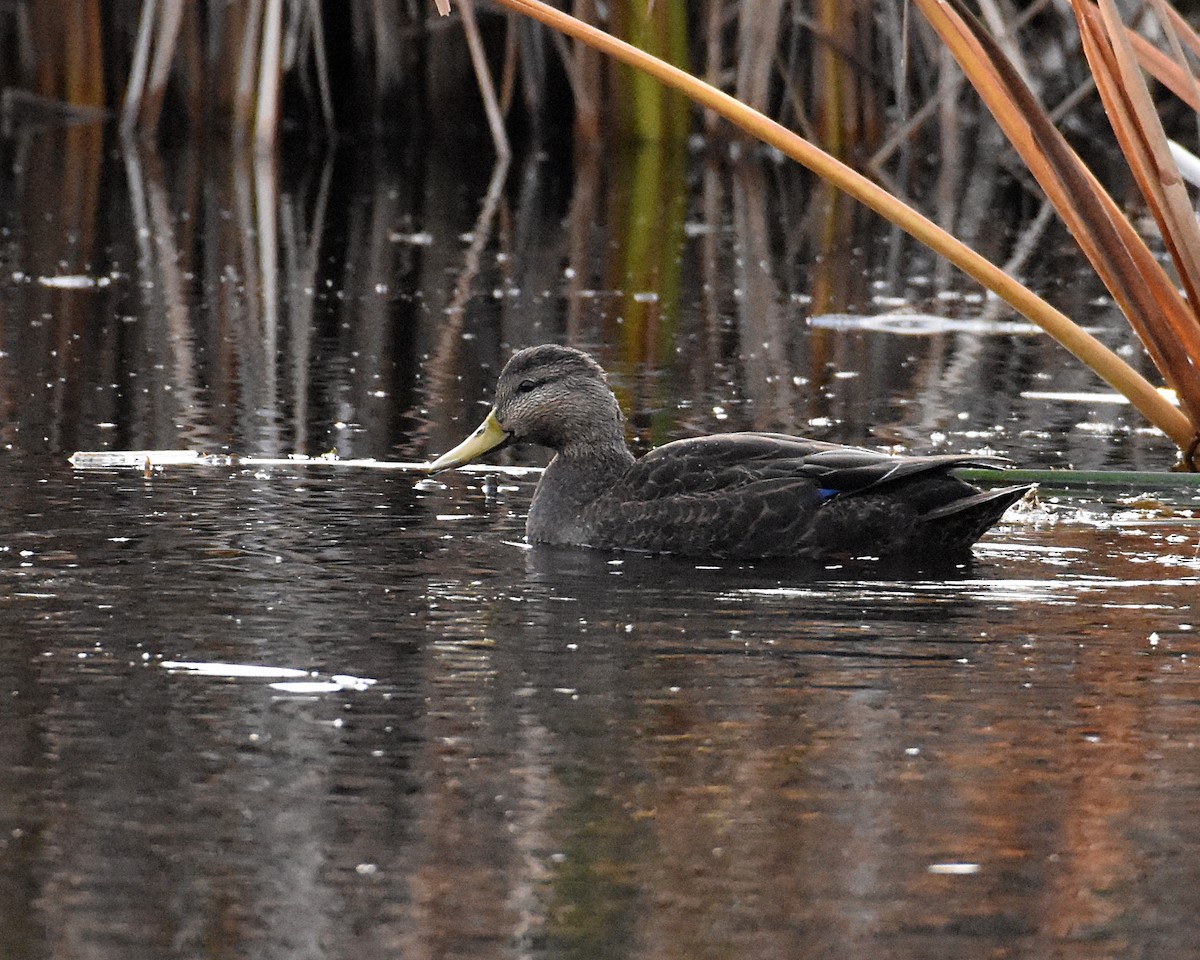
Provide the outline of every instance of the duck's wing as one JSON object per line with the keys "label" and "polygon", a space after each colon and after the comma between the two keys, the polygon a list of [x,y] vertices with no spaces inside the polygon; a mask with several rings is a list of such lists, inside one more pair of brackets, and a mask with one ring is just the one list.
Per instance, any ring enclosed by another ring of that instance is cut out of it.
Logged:
{"label": "duck's wing", "polygon": [[1017,487],[985,494],[949,473],[955,467],[1003,463],[996,459],[966,455],[894,457],[864,449],[774,434],[742,433],[680,441],[658,448],[633,465],[621,480],[584,510],[585,544],[638,550],[738,558],[788,557],[814,559],[838,555],[910,557],[932,555],[941,559],[963,553],[1027,488]]}
{"label": "duck's wing", "polygon": [[582,542],[595,546],[690,556],[739,557],[803,556],[816,553],[800,547],[814,515],[824,501],[817,487],[806,479],[778,478],[707,489],[692,488],[669,494],[663,484],[636,484],[642,498],[629,497],[620,487],[586,507],[583,515],[588,535]]}
{"label": "duck's wing", "polygon": [[996,465],[1004,462],[997,458],[957,455],[898,457],[860,448],[770,433],[734,433],[677,441],[655,449],[632,466],[620,483],[620,496],[627,501],[648,501],[696,494],[727,493],[752,485],[761,497],[765,481],[784,481],[794,490],[797,481],[810,483],[823,497],[862,492],[883,487],[923,475],[942,474],[954,467]]}

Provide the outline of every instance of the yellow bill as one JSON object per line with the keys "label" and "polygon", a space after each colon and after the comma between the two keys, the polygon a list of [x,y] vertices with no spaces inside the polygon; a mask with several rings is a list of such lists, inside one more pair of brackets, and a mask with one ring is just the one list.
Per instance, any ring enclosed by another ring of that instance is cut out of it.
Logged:
{"label": "yellow bill", "polygon": [[431,473],[464,465],[503,444],[510,437],[496,419],[494,407],[477,429],[459,444],[430,463],[424,468]]}

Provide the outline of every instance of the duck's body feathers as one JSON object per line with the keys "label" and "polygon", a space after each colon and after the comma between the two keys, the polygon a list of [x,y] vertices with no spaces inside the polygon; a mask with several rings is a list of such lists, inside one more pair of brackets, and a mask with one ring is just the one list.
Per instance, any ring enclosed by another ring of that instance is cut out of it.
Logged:
{"label": "duck's body feathers", "polygon": [[[992,465],[996,461],[972,456],[894,457],[868,450],[776,434],[740,433],[677,441],[651,451],[587,503],[568,504],[540,493],[531,510],[527,531],[531,541],[738,559],[777,557],[821,559],[839,556],[960,556],[1028,488],[1018,487],[984,493],[948,473],[954,467]],[[554,477],[566,464],[552,464],[547,476],[553,486],[573,487],[568,476]]]}

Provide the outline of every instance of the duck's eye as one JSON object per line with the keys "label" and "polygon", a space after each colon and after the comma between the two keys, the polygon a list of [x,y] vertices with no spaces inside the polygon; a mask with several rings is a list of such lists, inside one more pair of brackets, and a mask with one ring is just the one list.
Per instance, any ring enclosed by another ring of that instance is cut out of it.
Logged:
{"label": "duck's eye", "polygon": [[540,384],[536,381],[527,379],[520,382],[517,388],[517,392],[523,394],[529,393],[536,389]]}

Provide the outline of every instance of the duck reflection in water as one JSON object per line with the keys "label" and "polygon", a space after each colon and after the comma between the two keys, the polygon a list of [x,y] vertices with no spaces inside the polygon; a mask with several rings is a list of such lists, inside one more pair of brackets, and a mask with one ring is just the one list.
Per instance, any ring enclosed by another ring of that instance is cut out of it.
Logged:
{"label": "duck reflection in water", "polygon": [[865,556],[905,562],[942,562],[969,557],[971,545],[1032,487],[1021,484],[983,492],[952,474],[955,467],[998,465],[992,458],[963,455],[896,457],[860,448],[772,433],[745,432],[686,439],[668,443],[635,460],[626,443],[620,407],[599,364],[587,354],[566,346],[542,345],[517,351],[499,375],[493,410],[467,439],[426,466],[432,472],[458,467],[514,441],[534,442],[556,452],[535,490],[526,525],[528,542],[735,560],[780,559],[822,561]]}

